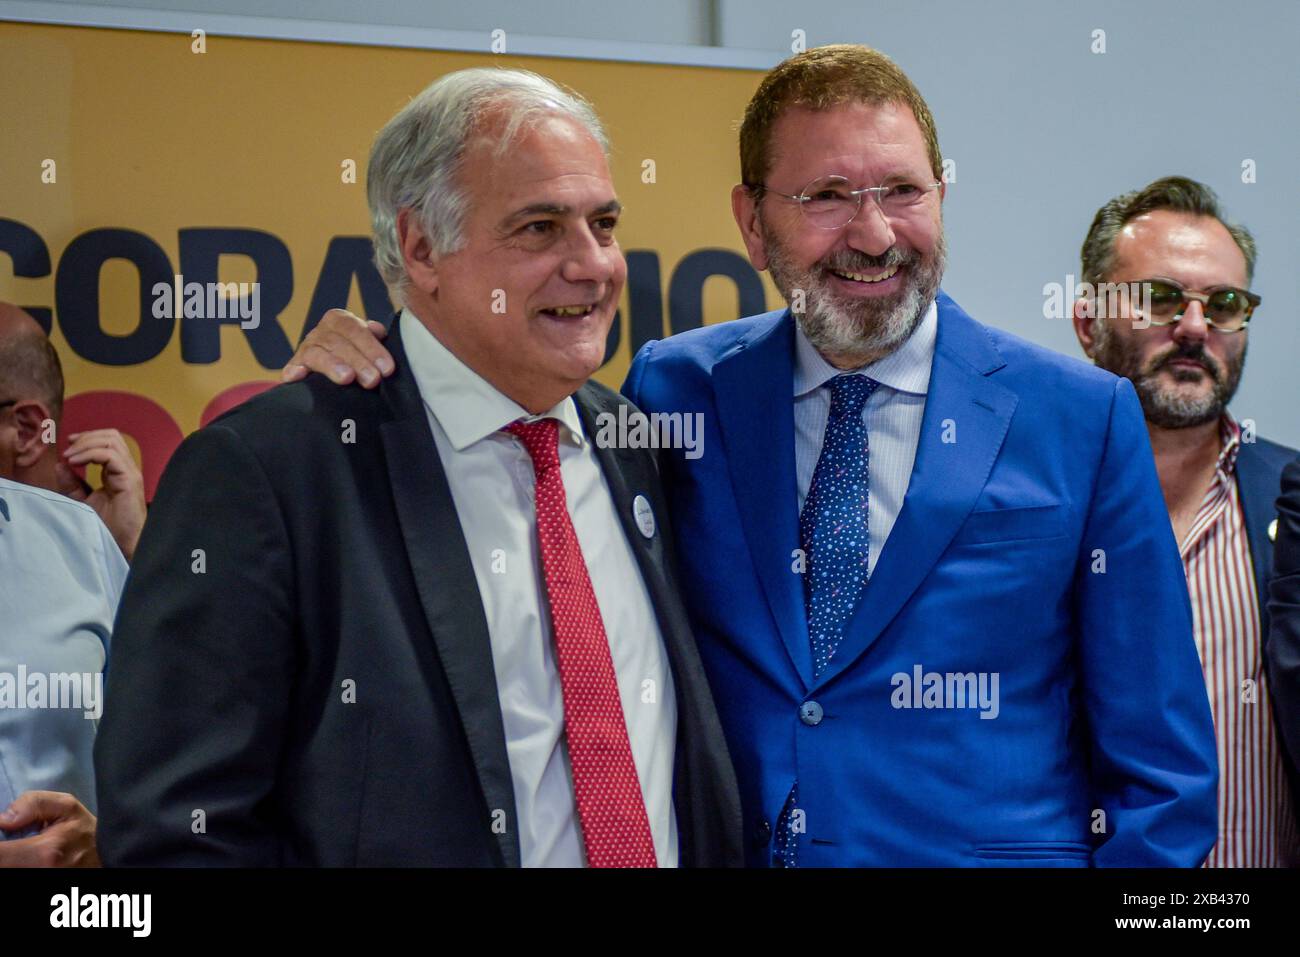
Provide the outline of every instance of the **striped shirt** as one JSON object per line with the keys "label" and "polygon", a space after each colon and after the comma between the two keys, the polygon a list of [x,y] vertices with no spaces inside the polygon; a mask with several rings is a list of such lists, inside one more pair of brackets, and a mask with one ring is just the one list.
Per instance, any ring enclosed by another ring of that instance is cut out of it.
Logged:
{"label": "striped shirt", "polygon": [[[868,400],[862,415],[867,429],[870,484],[868,500],[869,576],[901,509],[909,485],[921,429],[937,334],[937,306],[933,301],[911,336],[892,353],[855,371],[881,383]],[[798,506],[801,513],[822,448],[830,407],[830,380],[843,372],[827,362],[797,328],[793,395]]]}
{"label": "striped shirt", "polygon": [[1221,422],[1222,449],[1214,477],[1180,549],[1193,611],[1195,639],[1203,668],[1215,729],[1220,775],[1218,795],[1219,838],[1206,861],[1206,867],[1284,867],[1300,863],[1293,809],[1262,664],[1260,615],[1251,554],[1235,474],[1235,464],[1241,441],[1239,425],[1226,412]]}

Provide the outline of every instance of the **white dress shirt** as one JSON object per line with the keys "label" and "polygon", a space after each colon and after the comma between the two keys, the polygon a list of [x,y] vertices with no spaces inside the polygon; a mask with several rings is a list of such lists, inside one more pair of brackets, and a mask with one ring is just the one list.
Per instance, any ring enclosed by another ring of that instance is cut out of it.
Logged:
{"label": "white dress shirt", "polygon": [[[114,617],[129,567],[108,530],[91,507],[51,491],[0,478],[0,683],[0,811],[27,789],[70,792],[94,813],[96,807],[92,754],[98,711],[103,708],[102,679]],[[73,705],[69,684],[56,697],[51,690],[63,681],[79,681],[82,696],[87,691],[99,700],[93,703],[83,696]],[[48,690],[36,698],[37,686]]]}
{"label": "white dress shirt", "polygon": [[670,667],[653,607],[590,440],[585,437],[574,400],[568,397],[542,416],[533,417],[459,360],[407,309],[398,320],[408,362],[416,380],[469,550],[487,622],[517,811],[523,866],[585,866],[586,859],[564,732],[563,700],[536,531],[534,464],[519,439],[498,430],[518,419],[553,418],[559,421],[559,456],[569,513],[584,557],[609,643],[626,725],[660,867],[678,865],[678,837],[672,799],[677,708]]}
{"label": "white dress shirt", "polygon": [[[927,396],[937,332],[937,306],[933,301],[912,335],[895,352],[855,371],[881,383],[868,400],[863,412],[868,441],[869,475],[868,517],[870,538],[868,576],[872,571],[902,507],[912,473]],[[800,329],[796,328],[796,358],[794,374],[794,412],[798,505],[802,510],[822,448],[830,406],[829,380],[842,373],[821,356]]]}

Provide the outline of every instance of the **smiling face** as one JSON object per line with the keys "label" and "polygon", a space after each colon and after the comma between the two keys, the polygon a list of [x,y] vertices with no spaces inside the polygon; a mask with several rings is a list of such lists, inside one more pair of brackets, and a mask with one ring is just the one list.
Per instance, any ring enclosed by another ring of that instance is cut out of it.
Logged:
{"label": "smiling face", "polygon": [[812,181],[827,175],[842,175],[853,188],[903,183],[925,186],[935,181],[921,129],[906,104],[849,102],[823,111],[789,106],[773,126],[770,168],[759,196],[742,186],[733,190],[733,208],[754,267],[771,271],[774,283],[791,304],[803,298],[806,309],[795,317],[812,344],[833,363],[843,368],[859,366],[894,351],[914,331],[937,292],[947,259],[940,211],[943,187],[926,194],[914,207],[886,216],[869,193],[863,196],[861,210],[846,227],[824,229],[809,221],[797,204],[774,193],[797,195]]}
{"label": "smiling face", "polygon": [[405,211],[398,222],[407,270],[414,288],[407,297],[412,309],[449,350],[505,395],[534,413],[544,412],[578,389],[602,363],[607,338],[626,277],[626,265],[613,234],[620,211],[602,147],[579,123],[557,114],[545,116],[525,128],[501,156],[496,155],[502,121],[490,118],[465,150],[460,181],[467,204],[461,249],[430,261],[430,246]]}
{"label": "smiling face", "polygon": [[[1244,364],[1248,332],[1221,333],[1206,324],[1201,303],[1192,300],[1179,321],[1169,325],[1135,329],[1129,312],[1110,318],[1096,318],[1085,324],[1076,318],[1080,341],[1099,366],[1133,381],[1148,421],[1162,428],[1189,428],[1218,420],[1237,389]],[[1108,281],[1123,283],[1155,279],[1172,280],[1188,291],[1207,292],[1226,286],[1248,288],[1246,259],[1225,226],[1214,218],[1161,209],[1138,216],[1124,226],[1114,243],[1115,267]]]}

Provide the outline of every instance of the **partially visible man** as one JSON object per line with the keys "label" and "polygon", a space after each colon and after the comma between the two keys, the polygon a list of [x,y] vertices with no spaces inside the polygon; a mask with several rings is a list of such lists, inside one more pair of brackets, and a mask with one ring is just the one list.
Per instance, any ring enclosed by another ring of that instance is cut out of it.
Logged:
{"label": "partially visible man", "polygon": [[95,824],[96,793],[92,759],[93,742],[102,707],[102,674],[107,658],[112,624],[127,571],[126,563],[104,524],[89,507],[58,494],[0,477],[0,674],[0,867],[96,865]]}
{"label": "partially visible man", "polygon": [[608,173],[605,136],[590,105],[533,73],[479,68],[446,75],[417,96],[377,135],[367,175],[377,265],[404,305],[388,339],[399,370],[375,392],[336,389],[320,376],[264,393],[185,440],[163,475],[118,617],[105,721],[95,748],[101,795],[100,848],[106,864],[556,866],[729,865],[740,861],[740,813],[735,778],[678,592],[665,506],[650,452],[596,444],[598,418],[627,413],[626,401],[586,379],[599,367],[627,272],[614,234],[621,209]]}
{"label": "partially visible man", "polygon": [[[19,482],[59,492],[91,506],[108,527],[124,556],[130,561],[144,524],[146,509],[143,477],[118,430],[102,429],[71,435],[62,456],[56,448],[62,413],[64,385],[58,354],[37,322],[21,308],[0,301],[0,475]],[[91,464],[102,466],[102,487],[96,490],[79,478],[73,469]]]}
{"label": "partially visible man", "polygon": [[1220,775],[1218,788],[1219,836],[1206,866],[1267,867],[1300,865],[1291,769],[1279,740],[1270,685],[1264,676],[1264,638],[1268,633],[1267,595],[1272,571],[1271,526],[1276,528],[1274,504],[1284,466],[1298,453],[1255,435],[1252,423],[1244,430],[1228,410],[1244,369],[1250,319],[1260,299],[1249,291],[1258,252],[1249,230],[1224,221],[1214,191],[1199,182],[1175,175],[1110,200],[1096,214],[1082,248],[1082,278],[1097,293],[1074,303],[1074,329],[1084,350],[1098,366],[1133,382],[1143,409],[1164,500],[1179,548],[1191,599],[1195,636],[1215,725]]}
{"label": "partially visible man", "polygon": [[1270,623],[1265,650],[1275,708],[1292,767],[1300,766],[1300,457],[1286,466],[1282,473],[1281,494],[1277,501],[1278,514],[1273,562],[1273,573],[1267,610]]}
{"label": "partially visible man", "polygon": [[[106,429],[74,437],[61,459],[54,442],[62,412],[63,380],[58,356],[43,330],[24,310],[0,302],[0,569],[0,785],[0,866],[97,866],[92,748],[102,704],[102,678],[113,621],[131,553],[144,518],[143,480],[118,433]],[[71,469],[92,462],[103,465],[105,488],[91,491]]]}
{"label": "partially visible man", "polygon": [[[753,265],[768,270],[791,308],[685,332],[639,350],[623,393],[646,412],[699,414],[704,422],[704,456],[668,448],[663,460],[687,603],[737,769],[748,824],[747,862],[763,866],[1193,866],[1201,863],[1215,838],[1213,729],[1192,639],[1186,585],[1163,509],[1139,405],[1129,382],[976,322],[938,287],[945,268],[942,163],[933,117],[916,87],[888,57],[864,47],[835,44],[798,54],[769,72],[747,108],[740,135],[742,183],[732,193],[733,211]],[[294,360],[345,381],[349,366],[374,382],[382,350],[356,319],[337,314],[305,340]]]}

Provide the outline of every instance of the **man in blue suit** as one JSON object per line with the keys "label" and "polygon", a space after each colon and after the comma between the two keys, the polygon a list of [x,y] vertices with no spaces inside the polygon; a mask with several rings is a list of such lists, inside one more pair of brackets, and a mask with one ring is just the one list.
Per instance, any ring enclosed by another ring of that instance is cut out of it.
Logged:
{"label": "man in blue suit", "polygon": [[792,308],[693,331],[642,348],[623,390],[643,411],[700,413],[704,423],[703,455],[667,454],[665,468],[689,608],[738,772],[747,817],[750,865],[1195,866],[1216,839],[1216,751],[1178,554],[1162,504],[1140,407],[1129,382],[979,324],[937,287],[944,267],[941,159],[929,109],[901,70],[874,50],[841,46],[815,49],[787,60],[766,77],[748,107],[741,131],[742,184],[733,192],[733,208],[754,266],[767,269]]}
{"label": "man in blue suit", "polygon": [[[944,268],[941,157],[930,111],[910,81],[887,57],[862,47],[834,45],[795,56],[768,74],[748,107],[741,133],[742,182],[732,202],[752,263],[771,274],[791,308],[692,331],[646,345],[635,358],[623,391],[647,413],[692,413],[704,430],[688,448],[666,449],[662,461],[687,604],[740,782],[751,866],[1196,866],[1214,844],[1216,767],[1213,728],[1193,640],[1186,585],[1159,489],[1138,401],[1128,381],[977,323],[938,287]],[[368,386],[392,368],[354,316],[327,316],[300,348],[293,362],[350,382],[353,367]]]}

